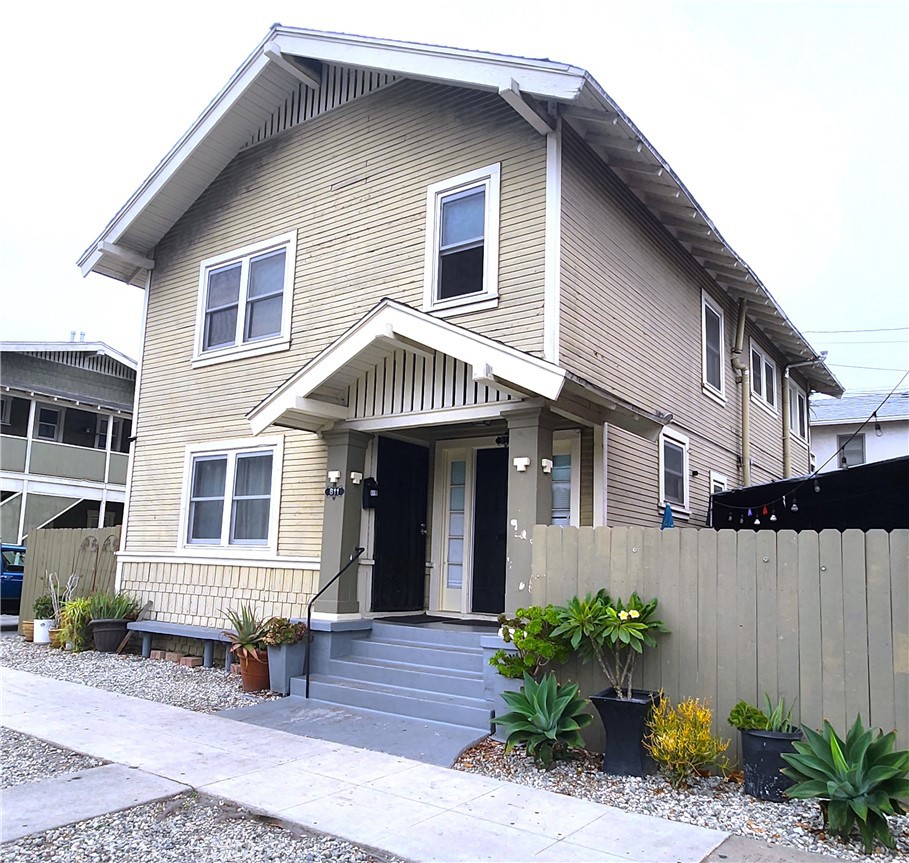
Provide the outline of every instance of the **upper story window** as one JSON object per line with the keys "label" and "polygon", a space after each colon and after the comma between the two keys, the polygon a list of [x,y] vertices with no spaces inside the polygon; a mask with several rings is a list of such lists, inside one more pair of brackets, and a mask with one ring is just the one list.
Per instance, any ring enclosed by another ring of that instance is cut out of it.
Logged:
{"label": "upper story window", "polygon": [[289,347],[290,322],[296,243],[296,232],[291,232],[235,251],[207,259],[201,265],[194,365],[204,365],[241,356],[256,355]]}
{"label": "upper story window", "polygon": [[807,398],[805,393],[795,382],[790,382],[789,425],[791,432],[803,440],[807,440],[808,432],[808,415]]}
{"label": "upper story window", "polygon": [[724,316],[722,310],[706,293],[702,293],[702,362],[703,376],[702,380],[705,391],[720,396],[724,395],[724,370],[723,354],[724,332]]}
{"label": "upper story window", "polygon": [[675,508],[685,512],[689,511],[689,441],[687,437],[668,428],[663,428],[660,439],[660,506],[670,504]]}
{"label": "upper story window", "polygon": [[36,427],[36,438],[49,441],[56,441],[60,438],[61,418],[61,411],[58,409],[39,405],[37,406]]}
{"label": "upper story window", "polygon": [[0,425],[10,425],[11,419],[12,397],[6,396],[2,396],[0,399]]}
{"label": "upper story window", "polygon": [[839,466],[844,468],[864,464],[866,459],[865,452],[865,438],[864,434],[857,434],[853,435],[837,435],[837,448],[840,458],[840,462]]}
{"label": "upper story window", "polygon": [[497,302],[499,202],[500,196],[499,165],[495,164],[429,186],[427,192],[427,213],[424,286],[424,309],[429,310],[462,309],[466,305],[487,307]]}
{"label": "upper story window", "polygon": [[776,366],[763,351],[752,341],[751,346],[751,387],[753,396],[757,398],[758,402],[775,409],[776,403]]}
{"label": "upper story window", "polygon": [[282,448],[279,439],[268,444],[238,442],[235,448],[228,444],[211,444],[188,448],[184,510],[185,514],[184,542],[188,545],[224,547],[244,545],[275,547]]}

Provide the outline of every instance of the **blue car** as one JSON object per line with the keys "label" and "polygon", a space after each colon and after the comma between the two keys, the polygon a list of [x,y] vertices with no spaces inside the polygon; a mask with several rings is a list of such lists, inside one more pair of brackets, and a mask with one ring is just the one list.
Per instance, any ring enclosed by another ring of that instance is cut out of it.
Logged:
{"label": "blue car", "polygon": [[10,613],[18,613],[19,609],[22,588],[26,548],[20,545],[2,544],[0,548],[0,602],[2,602],[2,611]]}

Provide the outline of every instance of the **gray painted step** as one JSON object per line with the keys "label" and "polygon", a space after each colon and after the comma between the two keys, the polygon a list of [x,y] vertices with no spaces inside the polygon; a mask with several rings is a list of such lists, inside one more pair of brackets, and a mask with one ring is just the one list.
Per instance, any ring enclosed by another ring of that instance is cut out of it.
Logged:
{"label": "gray painted step", "polygon": [[328,661],[328,677],[392,685],[406,689],[467,696],[482,699],[484,695],[484,682],[482,673],[442,669],[397,662],[384,662],[368,658],[344,657]]}
{"label": "gray painted step", "polygon": [[[373,710],[385,713],[408,716],[472,728],[487,732],[490,728],[490,712],[484,699],[411,690],[405,688],[361,681],[354,681],[313,674],[311,678],[310,697],[333,703]],[[291,682],[291,695],[305,695],[305,679],[295,677]]]}
{"label": "gray painted step", "polygon": [[372,621],[372,635],[383,640],[408,641],[430,645],[443,644],[447,646],[479,647],[481,638],[485,635],[494,635],[497,631],[497,626],[475,630],[468,626],[449,624],[428,624],[419,626],[396,624],[383,621]]}
{"label": "gray painted step", "polygon": [[481,648],[439,645],[435,646],[427,646],[413,642],[378,639],[373,637],[355,640],[351,645],[351,656],[396,662],[405,662],[422,666],[473,671],[483,673],[483,654]]}

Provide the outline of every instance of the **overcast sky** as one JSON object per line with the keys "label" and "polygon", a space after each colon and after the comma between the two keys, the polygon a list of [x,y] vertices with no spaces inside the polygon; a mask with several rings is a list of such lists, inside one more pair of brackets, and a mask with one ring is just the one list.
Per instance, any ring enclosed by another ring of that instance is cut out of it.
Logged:
{"label": "overcast sky", "polygon": [[[50,6],[50,10],[20,2],[3,15],[4,161],[0,338],[67,340],[71,329],[138,357],[141,291],[98,275],[83,280],[74,262],[187,128],[274,23],[569,61],[590,71],[667,160],[737,252],[747,261],[816,349],[829,351],[828,362],[848,389],[891,389],[909,366],[909,133],[909,19],[906,2],[656,2],[652,0],[552,3],[463,0],[455,4],[348,2],[329,4],[259,0],[254,3],[162,0],[143,4],[91,1]],[[853,334],[818,331],[888,329]]]}

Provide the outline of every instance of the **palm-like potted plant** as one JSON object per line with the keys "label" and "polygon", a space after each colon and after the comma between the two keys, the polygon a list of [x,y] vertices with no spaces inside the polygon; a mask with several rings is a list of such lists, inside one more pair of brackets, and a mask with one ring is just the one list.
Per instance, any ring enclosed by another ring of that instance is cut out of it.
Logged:
{"label": "palm-like potted plant", "polygon": [[60,613],[60,624],[65,644],[76,653],[87,649],[92,642],[90,601],[88,597],[75,597],[64,603]]}
{"label": "palm-like potted plant", "polygon": [[783,697],[773,706],[769,695],[765,694],[765,711],[741,699],[735,706],[728,716],[728,723],[741,731],[741,749],[745,792],[756,798],[776,802],[784,802],[784,791],[792,784],[780,771],[786,766],[781,755],[794,752],[793,744],[802,738],[802,731],[791,721],[792,705],[787,709]]}
{"label": "palm-like potted plant", "polygon": [[303,675],[308,631],[305,621],[292,621],[285,617],[273,617],[265,623],[264,642],[267,648],[270,689],[283,695],[289,695],[291,678]]}
{"label": "palm-like potted plant", "polygon": [[139,609],[137,601],[124,593],[98,592],[89,597],[88,610],[95,649],[101,652],[115,652],[127,634],[127,623],[137,618]]}
{"label": "palm-like potted plant", "polygon": [[243,605],[238,610],[230,609],[225,613],[232,629],[222,632],[231,642],[230,650],[239,660],[243,690],[249,692],[264,690],[269,688],[268,654],[266,648],[266,623],[258,617],[254,609],[249,605]]}
{"label": "palm-like potted plant", "polygon": [[644,603],[635,591],[626,601],[611,598],[603,588],[595,594],[572,598],[567,605],[556,609],[560,625],[551,633],[554,638],[564,637],[583,660],[595,659],[611,686],[590,696],[603,722],[606,738],[603,769],[611,774],[640,776],[656,771],[656,765],[643,744],[646,728],[657,693],[632,689],[632,677],[637,658],[643,653],[644,648],[656,646],[656,636],[668,631],[663,622],[655,617],[657,599]]}

